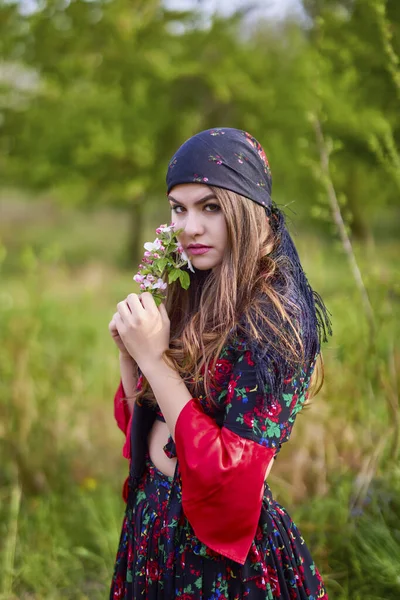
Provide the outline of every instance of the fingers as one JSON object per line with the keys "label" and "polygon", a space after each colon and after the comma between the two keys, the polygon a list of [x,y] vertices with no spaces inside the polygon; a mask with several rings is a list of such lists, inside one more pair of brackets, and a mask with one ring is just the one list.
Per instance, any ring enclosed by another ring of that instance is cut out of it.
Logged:
{"label": "fingers", "polygon": [[118,314],[121,319],[123,323],[127,325],[132,317],[132,313],[134,312],[128,304],[127,298],[117,304],[117,308]]}
{"label": "fingers", "polygon": [[161,303],[158,308],[163,322],[166,323],[170,321],[169,318],[165,305],[162,303]]}
{"label": "fingers", "polygon": [[153,296],[148,292],[143,292],[140,297],[139,300],[140,301],[143,308],[144,309],[155,314],[157,311],[157,307],[154,300]]}
{"label": "fingers", "polygon": [[131,293],[127,297],[124,301],[118,303],[117,306],[118,313],[122,321],[125,325],[129,325],[129,323],[137,323],[144,310],[141,300],[137,294]]}
{"label": "fingers", "polygon": [[116,319],[115,321],[116,315],[119,313],[114,313],[114,314],[109,323],[108,327],[110,332],[112,332],[116,330],[117,329],[116,324]]}
{"label": "fingers", "polygon": [[[140,296],[134,293],[129,294],[125,300],[117,304],[117,308],[118,312],[113,316],[114,322],[117,316],[121,319],[124,325],[128,325],[130,323],[137,323],[144,314],[144,311],[153,315],[158,314],[158,308],[152,295],[148,292],[144,292]],[[168,315],[164,305],[161,313],[163,320],[169,321]]]}
{"label": "fingers", "polygon": [[137,294],[131,293],[126,297],[125,303],[128,308],[132,314],[130,319],[132,322],[132,316],[135,323],[139,319],[143,312],[144,308],[142,304],[141,300]]}

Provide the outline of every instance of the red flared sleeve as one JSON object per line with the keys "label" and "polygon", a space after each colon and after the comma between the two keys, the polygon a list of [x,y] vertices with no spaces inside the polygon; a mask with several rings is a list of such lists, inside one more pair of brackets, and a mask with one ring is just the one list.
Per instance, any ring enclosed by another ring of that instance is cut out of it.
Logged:
{"label": "red flared sleeve", "polygon": [[181,473],[183,510],[198,539],[211,549],[239,563],[244,564],[256,533],[262,506],[266,470],[281,441],[288,437],[295,415],[304,399],[304,394],[298,390],[296,381],[289,378],[285,380],[285,389],[280,399],[275,398],[266,390],[259,390],[253,361],[248,351],[241,354],[233,366],[228,388],[224,393],[225,411],[222,427],[203,411],[200,401],[194,397],[185,405],[178,417],[175,429],[175,445]]}
{"label": "red flared sleeve", "polygon": [[[121,379],[114,397],[114,416],[118,426],[125,435],[124,446],[123,444],[122,453],[125,458],[129,460],[131,459],[131,431],[132,415],[128,405],[125,399],[126,396],[122,381]],[[122,489],[122,497],[125,502],[127,502],[128,496],[128,478],[125,479]]]}
{"label": "red flared sleeve", "polygon": [[265,472],[276,450],[261,446],[255,442],[244,438],[224,427],[219,428],[214,421],[202,411],[196,400],[192,399],[188,402],[179,415],[175,431],[175,440],[182,481],[182,502],[184,511],[197,537],[211,549],[243,565],[256,532],[261,510]]}
{"label": "red flared sleeve", "polygon": [[118,426],[126,435],[127,426],[129,421],[130,415],[129,407],[124,399],[126,396],[122,381],[121,379],[118,387],[115,394],[114,399],[114,416],[116,420]]}
{"label": "red flared sleeve", "polygon": [[131,455],[130,437],[130,433],[132,417],[129,407],[125,399],[126,396],[122,381],[121,379],[114,397],[114,416],[118,426],[125,435],[125,440],[122,453],[125,458],[130,459]]}

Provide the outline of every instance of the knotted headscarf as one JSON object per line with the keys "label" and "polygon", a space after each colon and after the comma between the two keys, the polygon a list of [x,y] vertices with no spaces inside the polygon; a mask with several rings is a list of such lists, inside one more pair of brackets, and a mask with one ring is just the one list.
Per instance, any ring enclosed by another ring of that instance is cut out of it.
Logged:
{"label": "knotted headscarf", "polygon": [[[175,185],[187,183],[199,183],[231,190],[263,206],[270,219],[270,225],[275,235],[277,242],[271,255],[273,259],[286,258],[279,263],[287,265],[287,272],[281,273],[281,280],[276,282],[277,286],[282,288],[282,292],[296,304],[301,315],[301,333],[306,359],[311,360],[319,353],[321,342],[327,342],[327,332],[332,335],[331,323],[325,306],[320,296],[311,287],[302,268],[296,248],[286,226],[286,220],[283,212],[271,199],[272,181],[269,163],[262,146],[252,135],[245,131],[232,128],[219,127],[202,131],[190,138],[179,148],[170,161],[166,175],[167,195]],[[284,363],[284,359],[266,339],[266,344],[249,343],[258,368],[259,382],[268,383],[276,394],[282,390],[283,380],[277,376],[277,372],[285,372],[278,367]],[[271,371],[271,357],[276,368]]]}
{"label": "knotted headscarf", "polygon": [[272,203],[271,196],[272,178],[267,158],[260,143],[247,132],[231,128],[215,128],[200,132],[189,139],[179,148],[170,162],[167,173],[167,194],[177,183],[199,183],[223,188],[233,191],[254,201],[270,210]]}

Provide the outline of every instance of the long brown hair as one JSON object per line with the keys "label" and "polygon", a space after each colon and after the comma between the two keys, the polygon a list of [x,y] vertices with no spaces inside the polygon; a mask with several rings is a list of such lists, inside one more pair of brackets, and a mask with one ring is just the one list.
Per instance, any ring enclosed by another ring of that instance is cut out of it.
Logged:
{"label": "long brown hair", "polygon": [[[260,338],[260,327],[272,333],[270,338],[291,366],[302,366],[305,359],[303,345],[296,316],[296,308],[289,298],[284,296],[274,284],[280,271],[284,269],[284,257],[277,259],[273,257],[273,250],[279,242],[270,226],[264,207],[234,192],[216,187],[212,187],[226,220],[228,235],[228,243],[221,264],[212,270],[189,272],[191,281],[189,289],[185,291],[177,281],[169,285],[165,304],[171,324],[170,337],[170,348],[165,352],[164,359],[187,381],[194,378],[196,394],[203,369],[203,382],[206,398],[211,398],[209,391],[209,375],[213,381],[214,367],[210,361],[219,356],[233,328],[240,327],[240,322],[246,321],[255,340]],[[321,389],[324,377],[322,357],[319,353],[308,394],[308,400]],[[143,378],[142,389],[135,396],[136,401],[144,400],[156,403],[147,381]],[[272,305],[275,311],[287,326],[281,329],[267,315],[263,307],[266,301]],[[320,384],[315,381],[322,377]]]}

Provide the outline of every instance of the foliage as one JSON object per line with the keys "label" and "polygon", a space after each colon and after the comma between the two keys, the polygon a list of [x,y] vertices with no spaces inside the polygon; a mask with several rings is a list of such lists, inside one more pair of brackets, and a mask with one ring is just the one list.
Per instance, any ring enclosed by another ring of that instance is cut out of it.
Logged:
{"label": "foliage", "polygon": [[[400,132],[398,125],[399,96],[396,91],[398,84],[393,74],[400,48],[400,13],[398,3],[375,0],[347,2],[333,0],[325,3],[316,0],[307,4],[314,15],[314,24],[310,35],[315,73],[315,96],[317,101],[312,109],[322,121],[326,134],[333,138],[335,144],[332,165],[334,182],[345,208],[345,214],[354,234],[364,239],[371,235],[369,220],[377,218],[387,203],[396,205],[399,191],[400,165],[398,147]],[[387,15],[383,9],[388,4]],[[385,186],[380,185],[385,176]]]}
{"label": "foliage", "polygon": [[[118,360],[106,326],[116,304],[132,290],[132,270],[120,271],[103,261],[88,263],[86,258],[100,255],[106,230],[120,219],[120,215],[109,213],[106,220],[89,224],[84,211],[75,213],[75,219],[84,221],[91,244],[83,263],[69,265],[62,246],[57,253],[34,250],[20,238],[12,256],[3,250],[3,286],[0,296],[0,328],[4,335],[0,353],[0,439],[2,466],[0,477],[1,569],[0,589],[7,597],[49,599],[57,595],[68,598],[101,598],[107,593],[123,512],[120,494],[127,467],[121,456],[122,436],[112,419],[112,399],[118,379]],[[398,413],[389,414],[387,401],[398,382],[400,355],[394,344],[399,335],[397,313],[400,291],[396,277],[398,243],[382,243],[377,254],[368,254],[361,245],[355,249],[378,320],[378,351],[374,358],[384,368],[388,351],[393,347],[393,381],[383,369],[379,387],[370,377],[376,372],[367,350],[367,327],[360,317],[361,303],[340,250],[317,238],[301,236],[297,244],[306,272],[334,315],[334,340],[325,351],[325,386],[299,417],[290,443],[281,450],[269,480],[275,496],[292,514],[323,573],[333,598],[353,599],[375,581],[387,580],[387,600],[395,599],[396,577],[389,564],[397,543],[399,482],[390,462],[393,423]],[[351,510],[356,481],[367,482],[368,493],[355,512]],[[49,241],[41,240],[44,250],[64,227],[63,213],[46,231]],[[373,600],[381,599],[377,582],[369,597]],[[379,448],[379,468],[374,467],[374,455]],[[81,227],[70,227],[79,241]],[[11,227],[2,221],[0,236]],[[387,506],[382,500],[384,494],[393,496]],[[368,507],[376,500],[375,513]]]}
{"label": "foliage", "polygon": [[[277,26],[264,21],[246,34],[241,13],[226,20],[216,16],[207,27],[196,13],[169,11],[157,0],[128,2],[124,0],[61,3],[54,0],[44,0],[36,12],[24,15],[15,4],[1,4],[2,53],[7,65],[18,65],[23,74],[3,89],[2,122],[3,175],[6,182],[33,190],[55,188],[65,204],[128,206],[132,209],[132,236],[136,261],[140,258],[141,232],[155,201],[164,191],[164,173],[170,156],[185,139],[200,129],[223,124],[251,130],[263,142],[273,167],[275,197],[305,220],[312,214],[323,224],[328,219],[320,186],[314,179],[311,166],[315,155],[314,135],[308,119],[310,112],[319,114],[327,134],[336,141],[333,178],[346,210],[345,217],[354,234],[365,239],[371,236],[369,222],[379,217],[386,205],[397,206],[399,176],[398,139],[398,36],[400,17],[397,2],[389,2],[385,13],[383,0],[344,2],[336,1],[307,3],[314,18],[308,28],[290,21]],[[20,79],[30,80],[30,85],[18,86]],[[380,184],[383,174],[388,174],[384,188]]]}
{"label": "foliage", "polygon": [[[400,289],[397,271],[400,170],[399,102],[400,98],[400,4],[395,0],[304,0],[308,21],[260,22],[248,30],[242,12],[229,18],[213,17],[207,25],[197,12],[167,10],[159,0],[40,1],[35,12],[24,12],[22,3],[0,1],[0,165],[2,181],[10,187],[0,200],[0,324],[0,440],[2,467],[0,474],[0,598],[101,598],[106,594],[124,508],[118,494],[127,467],[119,459],[121,440],[110,415],[118,369],[107,330],[111,307],[132,291],[132,273],[156,224],[169,220],[164,181],[167,162],[180,143],[200,129],[224,125],[250,130],[263,143],[272,166],[275,198],[303,233],[295,238],[308,277],[333,314],[334,339],[325,350],[325,387],[299,417],[290,445],[282,449],[271,476],[273,493],[294,516],[326,580],[330,595],[340,600],[393,600],[399,596],[399,582],[392,558],[399,554],[400,486],[396,463],[400,449],[398,315]],[[375,328],[372,343],[361,299],[338,239],[338,232],[326,191],[335,196],[371,306]],[[318,122],[323,133],[323,150],[329,158],[329,173],[321,165],[321,149],[313,125]],[[22,201],[13,190],[26,190]]]}

